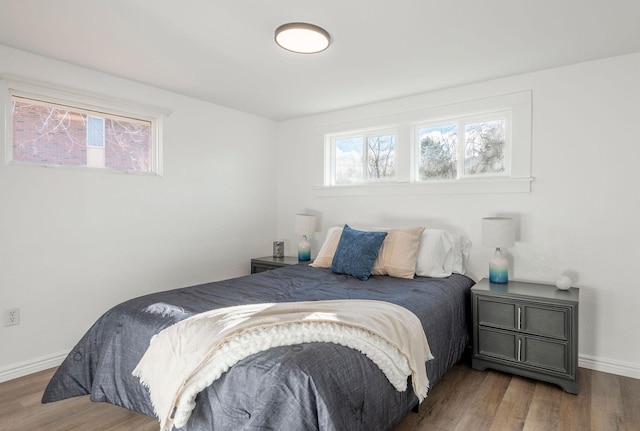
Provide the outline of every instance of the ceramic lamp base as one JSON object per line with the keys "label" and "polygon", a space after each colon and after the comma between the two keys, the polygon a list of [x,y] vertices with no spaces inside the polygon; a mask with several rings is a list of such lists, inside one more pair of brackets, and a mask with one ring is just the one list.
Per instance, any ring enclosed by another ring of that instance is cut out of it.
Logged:
{"label": "ceramic lamp base", "polygon": [[490,259],[489,264],[489,281],[493,283],[508,283],[508,268],[509,264],[507,259],[503,256],[501,250],[497,248],[494,256]]}
{"label": "ceramic lamp base", "polygon": [[306,236],[305,236],[303,240],[299,243],[298,248],[298,260],[301,261],[310,261],[311,259],[311,244],[307,241]]}

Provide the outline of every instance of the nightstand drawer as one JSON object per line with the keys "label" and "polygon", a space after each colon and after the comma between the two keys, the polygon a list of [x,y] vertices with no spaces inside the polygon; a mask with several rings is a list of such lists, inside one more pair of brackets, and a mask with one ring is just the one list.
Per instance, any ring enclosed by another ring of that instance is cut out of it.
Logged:
{"label": "nightstand drawer", "polygon": [[498,328],[521,331],[526,333],[556,338],[567,341],[568,336],[570,317],[570,308],[521,301],[503,300],[492,298],[484,298],[480,297],[477,301],[478,324]]}
{"label": "nightstand drawer", "polygon": [[561,307],[544,307],[528,305],[524,305],[524,309],[523,330],[528,333],[557,338],[564,340],[568,340],[569,320],[570,309]]}
{"label": "nightstand drawer", "polygon": [[251,274],[263,272],[287,266],[300,264],[297,257],[291,257],[287,256],[278,258],[278,257],[267,256],[265,257],[255,258],[251,259]]}
{"label": "nightstand drawer", "polygon": [[517,317],[517,306],[512,302],[504,302],[491,299],[478,298],[477,308],[478,316],[478,324],[488,326],[507,329],[517,329],[517,325],[516,321]]}
{"label": "nightstand drawer", "polygon": [[535,337],[524,336],[518,333],[482,327],[479,326],[477,336],[478,349],[476,355],[511,362],[544,369],[567,375],[571,375],[571,364],[568,343]]}
{"label": "nightstand drawer", "polygon": [[253,274],[271,270],[278,267],[275,267],[270,265],[252,264],[251,269],[251,273]]}
{"label": "nightstand drawer", "polygon": [[556,342],[549,340],[526,337],[524,340],[524,345],[523,362],[529,365],[545,368],[563,374],[569,375],[573,374],[570,368],[570,362],[569,345],[565,342]]}
{"label": "nightstand drawer", "polygon": [[477,354],[482,355],[500,358],[512,361],[517,361],[517,337],[515,333],[489,329],[490,328],[479,327],[477,337]]}

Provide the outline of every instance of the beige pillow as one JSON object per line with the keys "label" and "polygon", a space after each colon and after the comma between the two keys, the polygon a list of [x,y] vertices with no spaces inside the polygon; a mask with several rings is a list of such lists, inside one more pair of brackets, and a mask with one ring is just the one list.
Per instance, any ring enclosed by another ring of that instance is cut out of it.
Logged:
{"label": "beige pillow", "polygon": [[372,271],[372,275],[388,275],[393,277],[413,279],[415,275],[418,251],[421,241],[424,227],[412,227],[410,228],[394,228],[386,230],[387,235],[383,243],[373,267]]}
{"label": "beige pillow", "polygon": [[309,266],[320,268],[330,268],[342,233],[342,227],[333,227],[328,230],[324,243],[319,251],[317,256]]}

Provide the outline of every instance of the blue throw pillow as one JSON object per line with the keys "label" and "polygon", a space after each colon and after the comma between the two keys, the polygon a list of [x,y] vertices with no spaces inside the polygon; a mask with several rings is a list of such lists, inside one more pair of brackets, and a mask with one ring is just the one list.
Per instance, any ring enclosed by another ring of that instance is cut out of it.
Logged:
{"label": "blue throw pillow", "polygon": [[361,280],[367,280],[369,277],[380,248],[387,234],[386,232],[372,232],[356,230],[345,224],[331,264],[331,271],[335,273],[351,275]]}

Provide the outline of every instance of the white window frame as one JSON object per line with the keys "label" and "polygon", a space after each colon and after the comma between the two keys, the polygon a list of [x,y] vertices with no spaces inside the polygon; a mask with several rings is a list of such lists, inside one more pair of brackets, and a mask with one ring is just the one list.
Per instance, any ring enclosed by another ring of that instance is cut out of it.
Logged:
{"label": "white window frame", "polygon": [[[20,166],[37,166],[119,173],[162,176],[163,172],[162,155],[163,157],[162,144],[163,118],[170,115],[170,111],[166,109],[112,99],[102,95],[76,91],[76,90],[28,81],[3,74],[0,78],[0,99],[4,120],[0,124],[5,130],[0,132],[5,138],[5,165]],[[52,104],[65,106],[82,111],[104,113],[107,118],[111,115],[130,118],[134,121],[141,121],[150,122],[151,126],[151,172],[144,172],[101,168],[97,169],[90,166],[72,166],[52,164],[13,162],[13,135],[11,102],[14,96]]]}
{"label": "white window frame", "polygon": [[[427,183],[439,181],[453,181],[440,179],[420,180],[419,175],[420,159],[419,161],[420,143],[419,130],[426,127],[430,127],[447,124],[457,124],[458,128],[457,171],[457,180],[468,180],[484,178],[501,177],[511,177],[511,166],[512,138],[511,134],[512,126],[512,114],[511,110],[502,110],[499,111],[480,113],[464,116],[454,117],[417,123],[413,125],[413,132],[416,158],[413,164],[413,177],[417,183]],[[496,121],[505,120],[504,172],[477,174],[466,174],[465,169],[466,131],[465,124]]]}
{"label": "white window frame", "polygon": [[[438,103],[431,107],[326,125],[317,128],[316,133],[325,149],[323,183],[314,187],[314,195],[319,197],[328,196],[399,195],[472,193],[527,193],[531,191],[532,109],[532,90],[526,90],[513,93],[483,97],[473,100],[451,103]],[[417,127],[427,124],[441,124],[451,119],[474,118],[489,118],[494,114],[510,112],[510,125],[505,132],[509,138],[509,144],[505,151],[505,173],[465,176],[452,180],[417,181],[418,176]],[[331,150],[331,137],[350,134],[356,131],[377,130],[396,129],[397,180],[392,182],[361,183],[356,185],[336,185],[332,183],[333,172],[331,166],[333,154]]]}
{"label": "white window frame", "polygon": [[[330,134],[326,137],[329,146],[328,150],[329,154],[328,163],[329,172],[328,174],[329,182],[332,186],[343,187],[336,183],[336,140],[360,137],[363,139],[362,150],[363,154],[362,161],[362,170],[363,180],[360,184],[385,183],[397,181],[398,173],[397,161],[398,157],[398,128],[381,128],[375,129],[353,131],[346,133],[334,134]],[[368,165],[369,161],[368,152],[367,139],[373,137],[387,136],[392,134],[395,138],[395,140],[396,172],[393,177],[378,179],[377,178],[371,179],[368,176]]]}

